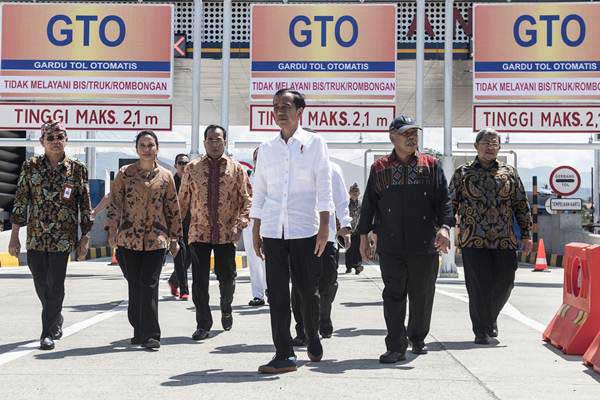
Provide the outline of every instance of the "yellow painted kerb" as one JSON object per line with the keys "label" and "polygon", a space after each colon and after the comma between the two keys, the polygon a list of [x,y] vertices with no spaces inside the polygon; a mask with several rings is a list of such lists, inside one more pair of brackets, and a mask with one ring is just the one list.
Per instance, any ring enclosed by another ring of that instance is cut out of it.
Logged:
{"label": "yellow painted kerb", "polygon": [[19,261],[17,257],[15,257],[11,256],[8,252],[0,252],[0,267],[18,267],[19,265]]}

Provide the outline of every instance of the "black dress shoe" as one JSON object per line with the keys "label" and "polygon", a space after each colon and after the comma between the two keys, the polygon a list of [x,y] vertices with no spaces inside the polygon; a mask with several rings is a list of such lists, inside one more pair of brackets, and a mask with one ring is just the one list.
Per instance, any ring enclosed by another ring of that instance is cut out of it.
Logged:
{"label": "black dress shoe", "polygon": [[233,319],[232,314],[222,314],[221,320],[223,329],[226,331],[230,331],[232,328],[233,323]]}
{"label": "black dress shoe", "polygon": [[268,363],[259,367],[258,370],[260,373],[271,374],[276,374],[297,371],[296,360],[295,356],[287,357],[280,357],[276,356]]}
{"label": "black dress shoe", "polygon": [[361,273],[364,269],[365,268],[361,265],[355,267],[355,275],[357,275]]}
{"label": "black dress shoe", "polygon": [[249,306],[256,307],[265,305],[265,303],[264,299],[262,299],[255,297],[255,298],[251,300],[248,304]]}
{"label": "black dress shoe", "polygon": [[62,326],[58,326],[52,333],[52,337],[54,340],[58,340],[62,338],[63,334]]}
{"label": "black dress shoe", "polygon": [[390,364],[405,360],[405,353],[390,351],[389,350],[382,354],[379,358],[379,362],[382,363],[386,364]]}
{"label": "black dress shoe", "polygon": [[479,333],[475,335],[474,343],[477,344],[484,345],[488,345],[490,342],[490,337],[485,333]]}
{"label": "black dress shoe", "polygon": [[412,344],[411,352],[414,354],[421,355],[426,354],[428,353],[428,349],[424,342],[418,342]]}
{"label": "black dress shoe", "polygon": [[160,348],[160,341],[156,339],[152,338],[148,338],[143,344],[142,342],[142,347],[149,349],[156,349]]}
{"label": "black dress shoe", "polygon": [[197,341],[207,339],[209,336],[209,331],[202,329],[198,329],[193,333],[192,338],[193,340]]}
{"label": "black dress shoe", "polygon": [[305,338],[298,336],[296,336],[296,337],[292,339],[292,346],[297,347],[303,347],[307,345],[307,342]]}
{"label": "black dress shoe", "polygon": [[332,332],[321,332],[321,336],[323,339],[327,339],[332,337]]}
{"label": "black dress shoe", "polygon": [[143,341],[141,337],[135,337],[135,336],[130,339],[130,344],[133,345],[140,345],[144,342]]}
{"label": "black dress shoe", "polygon": [[42,338],[40,341],[40,350],[52,350],[55,348],[55,344],[53,340],[50,336],[49,336]]}
{"label": "black dress shoe", "polygon": [[315,339],[310,341],[309,342],[307,348],[307,354],[309,358],[312,362],[317,362],[321,361],[323,354],[323,348],[318,338]]}
{"label": "black dress shoe", "polygon": [[498,330],[497,323],[493,323],[491,327],[492,328],[489,328],[487,333],[488,335],[489,336],[494,338],[498,337]]}

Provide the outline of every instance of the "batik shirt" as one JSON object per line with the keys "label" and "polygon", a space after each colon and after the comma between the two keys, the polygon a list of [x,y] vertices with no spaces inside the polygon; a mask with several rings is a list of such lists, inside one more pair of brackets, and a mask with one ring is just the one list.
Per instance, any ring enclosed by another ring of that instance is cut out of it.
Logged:
{"label": "batik shirt", "polygon": [[47,157],[43,155],[33,157],[23,163],[20,175],[11,218],[12,223],[22,226],[27,225],[27,238],[26,249],[53,252],[69,252],[73,250],[78,240],[78,223],[83,235],[87,234],[92,226],[87,167],[83,163],[65,156],[62,161],[58,163],[56,167],[52,167]]}
{"label": "batik shirt", "polygon": [[350,199],[349,202],[349,211],[351,219],[351,226],[353,233],[357,228],[360,217],[361,200],[354,200]]}
{"label": "batik shirt", "polygon": [[117,234],[117,246],[136,251],[148,251],[164,249],[168,247],[170,240],[179,240],[182,236],[182,222],[174,179],[169,171],[157,165],[150,171],[146,171],[140,168],[139,161],[133,164],[122,167],[116,177],[111,191],[105,228],[111,232]]}
{"label": "batik shirt", "polygon": [[530,239],[533,224],[525,190],[521,181],[516,171],[513,167],[497,161],[486,167],[477,158],[472,162],[456,169],[450,184],[450,190],[454,211],[458,216],[460,232],[458,238],[458,247],[465,247],[496,249],[516,249],[518,246],[513,224],[514,219],[520,225],[522,239]]}
{"label": "batik shirt", "polygon": [[191,216],[188,243],[198,243],[225,244],[234,242],[235,237],[249,224],[249,212],[251,204],[247,174],[241,164],[224,155],[216,160],[206,156],[192,161],[186,166],[179,192],[182,214],[189,212]]}

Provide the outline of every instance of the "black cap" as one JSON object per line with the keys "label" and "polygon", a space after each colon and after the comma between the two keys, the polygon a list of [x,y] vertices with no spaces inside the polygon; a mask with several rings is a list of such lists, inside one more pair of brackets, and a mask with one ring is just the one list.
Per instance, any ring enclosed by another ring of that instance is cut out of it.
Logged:
{"label": "black cap", "polygon": [[403,133],[411,129],[415,129],[422,130],[422,128],[416,124],[415,120],[407,116],[401,115],[396,117],[389,127],[390,130],[394,130],[400,132],[398,133]]}

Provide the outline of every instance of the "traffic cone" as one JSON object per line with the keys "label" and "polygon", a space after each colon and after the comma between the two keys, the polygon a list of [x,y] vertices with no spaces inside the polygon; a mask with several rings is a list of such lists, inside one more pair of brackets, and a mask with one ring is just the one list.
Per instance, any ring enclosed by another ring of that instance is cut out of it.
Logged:
{"label": "traffic cone", "polygon": [[112,249],[112,254],[111,263],[108,265],[113,265],[111,266],[117,265],[119,264],[116,257],[116,249]]}
{"label": "traffic cone", "polygon": [[536,263],[533,272],[548,272],[548,267],[543,239],[540,239],[538,243],[538,248],[536,258]]}

